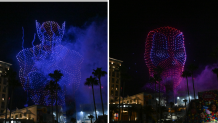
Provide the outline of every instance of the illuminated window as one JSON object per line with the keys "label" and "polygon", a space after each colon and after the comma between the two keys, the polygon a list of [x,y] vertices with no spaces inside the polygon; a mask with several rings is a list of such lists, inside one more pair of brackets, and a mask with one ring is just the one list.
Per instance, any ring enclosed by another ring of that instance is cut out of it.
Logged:
{"label": "illuminated window", "polygon": [[1,99],[4,101],[4,98]]}
{"label": "illuminated window", "polygon": [[115,66],[112,67],[115,68]]}

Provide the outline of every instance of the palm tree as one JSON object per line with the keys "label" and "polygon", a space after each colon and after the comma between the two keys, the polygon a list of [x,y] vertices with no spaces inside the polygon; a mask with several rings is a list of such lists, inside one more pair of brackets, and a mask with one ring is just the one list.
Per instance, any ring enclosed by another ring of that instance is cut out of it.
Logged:
{"label": "palm tree", "polygon": [[91,123],[92,123],[92,119],[95,117],[92,115],[88,116],[88,117],[91,121]]}
{"label": "palm tree", "polygon": [[172,102],[170,102],[171,112],[170,110],[171,114],[171,121],[172,119],[172,108],[174,105],[174,103]]}
{"label": "palm tree", "polygon": [[76,119],[75,118],[71,118],[71,122],[70,120],[71,123],[76,123]]}
{"label": "palm tree", "polygon": [[192,74],[188,71],[186,70],[184,71],[183,71],[181,76],[184,78],[186,78],[187,82],[187,88],[188,92],[189,102],[190,102],[189,90],[188,83],[188,77],[192,76],[190,75]]}
{"label": "palm tree", "polygon": [[[167,109],[165,106],[161,106],[160,108],[160,112],[161,116],[160,114],[160,120],[163,116],[163,112]],[[165,120],[164,119],[164,121],[165,121]]]}
{"label": "palm tree", "polygon": [[85,84],[85,85],[90,86],[92,86],[93,99],[94,103],[94,106],[96,118],[97,121],[96,105],[95,102],[94,90],[93,85],[98,85],[98,79],[97,81],[95,77],[94,79],[91,75],[90,78],[87,78]]}
{"label": "palm tree", "polygon": [[[16,78],[17,73],[11,68],[12,69],[5,69],[3,76],[4,78],[5,76],[8,80],[8,84],[7,87],[11,87],[11,91],[10,106],[10,111],[12,108],[13,95],[15,88],[22,86],[21,85],[21,83]],[[11,110],[10,112],[10,120],[11,118]],[[6,112],[7,110],[7,105],[6,107]],[[7,112],[6,113],[7,115]]]}
{"label": "palm tree", "polygon": [[198,66],[193,64],[190,64],[188,67],[188,69],[191,73],[193,86],[194,96],[194,100],[195,98],[195,94],[194,81],[193,75],[194,71],[198,69]]}
{"label": "palm tree", "polygon": [[147,123],[149,118],[151,118],[151,114],[155,112],[154,111],[151,105],[148,105],[144,106],[143,110],[146,116],[146,123]]}
{"label": "palm tree", "polygon": [[[154,73],[155,73],[153,78],[154,78],[155,81],[159,83],[159,105],[160,107],[160,82],[162,81],[161,74],[163,72],[163,68],[162,68],[159,66],[158,66],[154,69]],[[160,108],[159,107],[159,112],[160,112]],[[157,120],[158,120],[158,119],[157,118]]]}
{"label": "palm tree", "polygon": [[[157,82],[155,78],[151,76],[150,77],[149,82],[152,83],[156,84],[155,85],[155,92],[156,90],[156,86]],[[157,110],[157,105],[156,96],[154,97],[155,99],[156,104],[156,108]],[[158,119],[158,114],[157,116],[157,121]],[[156,94],[155,93],[155,95],[156,95]]]}
{"label": "palm tree", "polygon": [[[52,107],[52,122],[54,122],[54,119],[53,119],[53,97],[54,97],[55,90],[57,88],[57,90],[61,90],[61,87],[59,86],[59,84],[55,84],[55,82],[53,80],[50,80],[50,82],[45,86],[45,90],[50,92],[51,102],[52,105],[51,106]],[[57,87],[56,87],[57,86]]]}
{"label": "palm tree", "polygon": [[[120,85],[123,85],[119,87],[123,87],[120,89],[122,92],[122,97],[124,97],[124,92],[125,82],[130,81],[132,79],[130,75],[126,72],[128,72],[128,70],[125,66],[125,65],[120,66],[121,65],[117,64],[116,68],[117,66],[116,72],[119,72],[120,74]],[[123,104],[124,100],[123,99],[125,98],[122,98],[122,107],[121,111],[122,109],[121,115],[118,115],[121,116],[121,123],[122,123],[123,108]],[[120,106],[120,99],[119,101],[119,108]],[[120,108],[119,111],[120,113]],[[120,117],[119,118],[120,121]]]}
{"label": "palm tree", "polygon": [[104,109],[102,96],[101,85],[101,80],[100,82],[101,77],[105,76],[107,73],[108,72],[100,70],[103,68],[97,68],[97,69],[93,71],[95,72],[92,72],[93,75],[98,78],[99,83],[100,87],[100,93],[102,105],[103,116],[104,118]]}
{"label": "palm tree", "polygon": [[[60,71],[61,70],[55,70],[54,73],[50,73],[49,76],[54,80],[56,85],[57,85],[57,82],[61,79],[63,75]],[[56,119],[58,123],[58,104],[57,106],[58,97],[57,99],[58,88],[57,87],[59,86],[56,86]]]}
{"label": "palm tree", "polygon": [[218,68],[215,68],[212,70],[213,72],[214,73],[217,75],[217,81],[218,79]]}

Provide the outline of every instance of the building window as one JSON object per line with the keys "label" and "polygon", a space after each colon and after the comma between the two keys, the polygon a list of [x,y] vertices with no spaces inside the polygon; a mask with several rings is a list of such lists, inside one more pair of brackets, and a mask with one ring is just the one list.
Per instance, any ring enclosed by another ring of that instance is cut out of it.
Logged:
{"label": "building window", "polygon": [[20,118],[22,118],[22,114],[20,114]]}
{"label": "building window", "polygon": [[116,77],[119,77],[119,72],[116,72]]}
{"label": "building window", "polygon": [[119,83],[119,79],[116,79],[116,83]]}
{"label": "building window", "polygon": [[1,113],[5,112],[3,111],[5,110],[1,110]]}
{"label": "building window", "polygon": [[116,90],[118,90],[118,85],[116,85]]}
{"label": "building window", "polygon": [[115,80],[113,79],[115,78],[112,78],[112,82],[113,84]]}
{"label": "building window", "polygon": [[118,91],[116,91],[115,94],[115,96],[118,96]]}
{"label": "building window", "polygon": [[115,72],[113,70],[112,75],[112,77],[115,77]]}
{"label": "building window", "polygon": [[6,86],[7,80],[5,79],[3,79],[3,84],[5,84]]}
{"label": "building window", "polygon": [[25,118],[26,117],[26,113],[24,113]]}
{"label": "building window", "polygon": [[13,118],[13,116],[10,117]]}
{"label": "building window", "polygon": [[115,93],[113,92],[115,91],[111,90],[111,94]]}
{"label": "building window", "polygon": [[2,102],[1,104],[1,108],[4,108],[5,106],[5,102]]}
{"label": "building window", "polygon": [[113,89],[114,85],[114,84],[112,84],[111,86]]}
{"label": "building window", "polygon": [[15,115],[15,118],[18,118],[18,115]]}
{"label": "building window", "polygon": [[4,87],[3,92],[6,92],[6,87]]}

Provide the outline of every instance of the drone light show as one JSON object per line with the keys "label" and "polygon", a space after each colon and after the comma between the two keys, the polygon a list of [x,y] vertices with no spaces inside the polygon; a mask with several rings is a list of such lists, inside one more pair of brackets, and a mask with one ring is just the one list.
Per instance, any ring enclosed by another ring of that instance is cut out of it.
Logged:
{"label": "drone light show", "polygon": [[[78,52],[69,49],[61,44],[62,39],[64,34],[65,27],[65,23],[62,24],[62,29],[56,22],[52,21],[47,21],[41,24],[36,21],[36,26],[38,37],[41,42],[40,44],[34,46],[33,44],[35,40],[32,41],[32,48],[26,48],[19,52],[16,56],[20,66],[19,76],[23,87],[25,91],[26,91],[30,94],[30,98],[34,101],[35,104],[46,105],[52,105],[51,98],[54,100],[53,105],[55,104],[55,100],[54,96],[51,96],[49,92],[44,89],[51,79],[48,75],[50,73],[54,73],[55,70],[59,70],[63,75],[61,79],[58,82],[61,88],[58,92],[58,105],[65,105],[65,96],[66,90],[72,90],[75,92],[78,87],[80,83],[81,75],[80,68],[81,70],[81,65],[83,58]],[[24,39],[23,44],[24,46]]]}
{"label": "drone light show", "polygon": [[[149,72],[150,76],[154,76],[154,69],[158,66],[160,66],[163,70],[162,75],[161,73],[162,80],[160,84],[161,86],[161,92],[174,91],[178,89],[181,79],[181,75],[184,69],[184,67],[186,59],[186,54],[184,42],[184,37],[183,33],[176,29],[172,27],[166,26],[168,27],[161,27],[153,30],[148,33],[145,45],[145,52],[144,56],[146,64],[149,69]],[[154,84],[147,84],[146,86],[154,90],[155,88]]]}

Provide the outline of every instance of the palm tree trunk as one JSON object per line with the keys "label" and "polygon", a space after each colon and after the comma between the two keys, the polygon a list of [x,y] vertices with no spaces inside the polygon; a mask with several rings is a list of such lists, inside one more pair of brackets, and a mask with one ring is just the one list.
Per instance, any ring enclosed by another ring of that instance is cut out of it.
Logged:
{"label": "palm tree trunk", "polygon": [[12,106],[13,93],[13,87],[12,89],[11,99],[10,106],[10,120],[11,118]]}
{"label": "palm tree trunk", "polygon": [[96,108],[95,99],[94,92],[93,85],[92,83],[92,88],[93,96],[94,106],[95,110],[96,120],[97,120]]}
{"label": "palm tree trunk", "polygon": [[194,100],[195,98],[195,91],[194,84],[193,73],[192,74],[192,80],[193,86],[194,96]]}
{"label": "palm tree trunk", "polygon": [[157,111],[157,109],[158,111],[157,106],[156,93],[156,80],[155,83],[155,96],[156,108],[156,117],[158,121],[158,115]]}
{"label": "palm tree trunk", "polygon": [[[160,103],[160,81],[159,84],[159,114],[160,112],[160,106],[161,108]],[[162,114],[158,115],[160,116],[159,119],[162,119],[160,118],[161,116],[160,115]]]}
{"label": "palm tree trunk", "polygon": [[102,105],[103,117],[104,119],[104,109],[102,96],[101,85],[100,76],[99,78],[100,90],[101,99]]}
{"label": "palm tree trunk", "polygon": [[[5,118],[7,121],[7,111],[8,103],[8,99],[9,91],[8,90],[10,89],[7,89],[6,92],[8,91],[6,98],[6,111]],[[7,88],[8,88],[8,87],[7,86]]]}
{"label": "palm tree trunk", "polygon": [[[51,104],[52,116],[52,123],[54,123],[53,110],[53,97],[52,98],[51,100]],[[53,96],[54,95],[52,94],[51,96]]]}
{"label": "palm tree trunk", "polygon": [[[122,82],[122,96],[123,98],[124,96],[124,82]],[[122,109],[122,110],[121,123],[122,123],[123,117],[122,119],[123,113],[123,101],[124,101],[122,97]]]}
{"label": "palm tree trunk", "polygon": [[57,103],[58,99],[57,94],[58,93],[57,90],[57,80],[56,83],[56,119],[58,123],[58,107]]}
{"label": "palm tree trunk", "polygon": [[190,100],[189,91],[188,82],[188,78],[186,76],[187,82],[187,88],[188,92],[189,102],[190,104]]}
{"label": "palm tree trunk", "polygon": [[120,120],[120,113],[121,115],[120,111],[121,113],[120,108],[120,91],[118,96],[119,98],[119,110],[118,119],[118,123]]}

